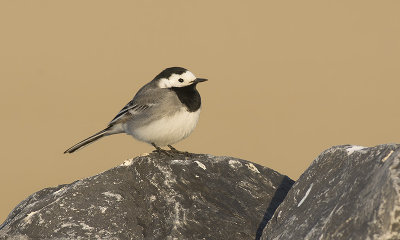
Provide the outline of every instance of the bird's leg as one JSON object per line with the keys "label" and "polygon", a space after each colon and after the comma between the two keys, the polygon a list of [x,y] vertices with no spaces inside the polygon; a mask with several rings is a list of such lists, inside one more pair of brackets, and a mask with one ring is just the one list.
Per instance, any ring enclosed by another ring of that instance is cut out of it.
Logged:
{"label": "bird's leg", "polygon": [[159,154],[163,153],[166,154],[166,155],[171,157],[172,155],[165,150],[159,147],[154,143],[151,143],[154,148],[155,146],[156,150],[154,150],[154,152],[158,152]]}
{"label": "bird's leg", "polygon": [[190,156],[190,153],[186,151],[185,152],[181,151],[178,150],[171,145],[166,145],[170,148],[171,152],[181,154],[183,154],[187,156]]}
{"label": "bird's leg", "polygon": [[167,145],[170,149],[171,151],[176,152],[181,152],[175,148],[171,145]]}
{"label": "bird's leg", "polygon": [[156,145],[154,144],[156,143],[151,143],[153,147],[155,147],[157,151],[162,151],[162,149]]}

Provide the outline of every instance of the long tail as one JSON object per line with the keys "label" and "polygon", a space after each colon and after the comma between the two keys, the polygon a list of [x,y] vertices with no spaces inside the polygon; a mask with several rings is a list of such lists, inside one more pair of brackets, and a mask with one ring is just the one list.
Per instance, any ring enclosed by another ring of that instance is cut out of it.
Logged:
{"label": "long tail", "polygon": [[105,136],[110,135],[108,132],[109,128],[107,128],[95,134],[80,142],[71,147],[64,152],[64,154],[67,153],[72,153],[96,141]]}

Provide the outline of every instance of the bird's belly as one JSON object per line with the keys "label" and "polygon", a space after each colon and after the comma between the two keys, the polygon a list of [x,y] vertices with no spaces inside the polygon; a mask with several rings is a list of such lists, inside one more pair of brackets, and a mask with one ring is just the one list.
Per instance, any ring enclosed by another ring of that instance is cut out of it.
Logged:
{"label": "bird's belly", "polygon": [[165,117],[162,119],[151,122],[144,126],[138,128],[131,127],[127,132],[138,140],[143,141],[149,143],[153,143],[159,146],[164,146],[175,143],[187,137],[194,129],[197,124],[199,118],[200,112],[200,108],[195,112],[190,112],[185,109],[187,108],[183,108],[175,114],[170,116]]}

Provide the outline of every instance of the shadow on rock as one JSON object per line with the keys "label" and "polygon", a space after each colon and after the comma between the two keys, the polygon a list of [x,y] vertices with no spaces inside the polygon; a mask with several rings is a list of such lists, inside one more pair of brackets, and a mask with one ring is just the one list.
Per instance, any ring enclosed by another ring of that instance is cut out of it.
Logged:
{"label": "shadow on rock", "polygon": [[256,238],[254,239],[258,240],[261,238],[263,230],[269,221],[272,217],[275,211],[285,198],[287,194],[295,182],[286,176],[285,176],[274,194],[270,203],[268,207],[265,212],[264,216],[261,222],[258,227],[256,234]]}

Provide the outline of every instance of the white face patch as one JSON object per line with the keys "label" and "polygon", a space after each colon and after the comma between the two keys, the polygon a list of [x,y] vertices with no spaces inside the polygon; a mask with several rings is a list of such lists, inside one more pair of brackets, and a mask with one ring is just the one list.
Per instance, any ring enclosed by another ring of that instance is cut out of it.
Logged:
{"label": "white face patch", "polygon": [[180,74],[173,74],[167,79],[168,78],[163,78],[159,80],[159,85],[157,85],[161,88],[181,87],[184,87],[192,84],[192,83],[196,78],[193,73],[189,72],[191,71],[186,71],[185,73],[178,75]]}

